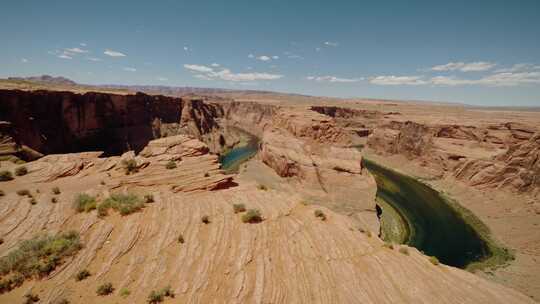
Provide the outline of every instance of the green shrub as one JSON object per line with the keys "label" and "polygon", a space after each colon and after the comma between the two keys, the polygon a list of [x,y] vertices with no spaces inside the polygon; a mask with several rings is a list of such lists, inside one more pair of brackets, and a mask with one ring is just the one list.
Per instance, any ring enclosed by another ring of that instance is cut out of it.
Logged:
{"label": "green shrub", "polygon": [[201,217],[201,221],[205,224],[209,224],[210,222],[210,220],[208,216],[206,215],[205,215]]}
{"label": "green shrub", "polygon": [[173,169],[177,168],[177,167],[176,163],[172,160],[170,160],[166,165],[166,169]]}
{"label": "green shrub", "polygon": [[39,296],[30,292],[24,295],[25,299],[24,304],[30,304],[39,302],[40,299]]}
{"label": "green shrub", "polygon": [[242,222],[247,223],[258,223],[262,221],[263,220],[262,217],[261,212],[257,209],[248,209],[246,213],[242,215]]}
{"label": "green shrub", "polygon": [[15,175],[19,176],[23,176],[27,174],[28,172],[27,168],[24,166],[20,166],[22,167],[17,167],[15,170]]}
{"label": "green shrub", "polygon": [[326,215],[322,212],[324,211],[318,209],[314,211],[314,215],[319,218],[323,221],[327,220],[326,219]]}
{"label": "green shrub", "polygon": [[81,281],[85,279],[91,275],[89,271],[85,269],[84,269],[80,271],[76,274],[75,280],[76,278],[76,281]]}
{"label": "green shrub", "polygon": [[124,168],[125,174],[127,175],[135,173],[137,173],[139,169],[138,168],[137,163],[134,159],[130,159],[128,160],[122,160],[122,162],[121,163]]}
{"label": "green shrub", "polygon": [[114,290],[112,283],[104,283],[97,288],[96,293],[101,296],[103,296],[111,294]]}
{"label": "green shrub", "polygon": [[57,187],[53,187],[52,189],[52,193],[56,195],[60,194],[61,192],[59,188],[60,187],[55,186]]}
{"label": "green shrub", "polygon": [[13,180],[13,176],[11,172],[6,170],[2,171],[0,171],[0,181],[8,181]]}
{"label": "green shrub", "polygon": [[147,203],[152,203],[156,200],[154,200],[154,196],[151,194],[147,194],[145,195],[144,196],[144,202]]}
{"label": "green shrub", "polygon": [[158,291],[152,291],[148,297],[147,303],[151,304],[155,304],[163,302],[165,297],[169,297],[174,298],[174,294],[170,286],[168,286]]}
{"label": "green shrub", "polygon": [[245,212],[246,210],[246,208],[244,204],[233,204],[233,207],[234,213],[238,213]]}
{"label": "green shrub", "polygon": [[119,295],[124,298],[128,297],[131,293],[130,290],[124,287],[125,288],[121,288],[119,292]]}
{"label": "green shrub", "polygon": [[11,274],[21,276],[24,282],[24,278],[38,277],[42,277],[47,275],[54,270],[57,266],[62,264],[64,259],[75,254],[82,248],[79,237],[77,232],[72,231],[65,233],[60,233],[54,236],[46,235],[40,235],[28,240],[22,241],[19,246],[0,259],[0,275],[5,276]]}
{"label": "green shrub", "polygon": [[76,196],[74,203],[74,208],[75,208],[77,212],[88,212],[92,210],[96,209],[97,203],[95,197],[89,195],[84,193],[81,193]]}
{"label": "green shrub", "polygon": [[[100,209],[105,210],[105,216],[107,209],[112,208],[117,211],[122,215],[127,215],[135,212],[140,210],[144,207],[144,203],[137,195],[131,194],[113,194],[108,198],[100,205]],[[102,210],[97,212],[101,214]]]}
{"label": "green shrub", "polygon": [[406,255],[409,255],[409,251],[408,248],[403,246],[404,247],[400,247],[399,250],[399,252]]}
{"label": "green shrub", "polygon": [[27,196],[31,197],[32,196],[29,190],[25,189],[20,189],[22,190],[18,190],[16,193],[20,196]]}
{"label": "green shrub", "polygon": [[440,263],[437,257],[433,256],[432,255],[429,259],[430,262],[434,265],[439,265]]}

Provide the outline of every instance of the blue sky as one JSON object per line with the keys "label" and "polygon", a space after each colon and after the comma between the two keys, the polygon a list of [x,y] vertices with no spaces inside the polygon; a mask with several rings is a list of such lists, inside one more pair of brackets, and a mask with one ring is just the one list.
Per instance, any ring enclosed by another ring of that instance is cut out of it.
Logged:
{"label": "blue sky", "polygon": [[479,105],[509,105],[540,106],[540,1],[320,1],[259,1],[255,0],[205,1],[33,1],[2,1],[0,8],[0,77],[49,74],[65,76],[81,83],[147,84],[269,90],[327,96],[426,100],[460,102]]}

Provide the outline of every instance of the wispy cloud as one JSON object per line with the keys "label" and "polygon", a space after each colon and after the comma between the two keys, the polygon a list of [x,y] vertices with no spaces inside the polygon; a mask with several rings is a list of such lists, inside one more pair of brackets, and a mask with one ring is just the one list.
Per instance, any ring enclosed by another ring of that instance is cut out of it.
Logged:
{"label": "wispy cloud", "polygon": [[21,63],[28,63],[29,61],[29,60],[25,58],[21,58],[20,62],[21,60]]}
{"label": "wispy cloud", "polygon": [[168,81],[168,78],[164,77],[157,77],[157,80],[160,81]]}
{"label": "wispy cloud", "polygon": [[211,66],[214,67],[218,67],[221,65],[217,63],[212,63]]}
{"label": "wispy cloud", "polygon": [[442,65],[438,65],[431,68],[431,70],[436,71],[456,71],[456,70],[464,72],[468,72],[485,71],[491,69],[497,64],[489,62],[480,61],[478,62],[471,62],[467,63],[463,62],[450,62],[446,64]]}
{"label": "wispy cloud", "polygon": [[364,78],[346,78],[334,76],[326,75],[328,76],[311,76],[305,77],[309,80],[320,82],[341,83],[349,83],[358,82],[364,80]]}
{"label": "wispy cloud", "polygon": [[453,76],[438,76],[431,78],[430,82],[434,85],[447,86],[476,85],[495,87],[505,87],[525,85],[536,84],[540,84],[540,72],[504,72],[500,73],[497,73],[483,77],[479,79],[466,79]]}
{"label": "wispy cloud", "polygon": [[83,53],[87,53],[90,51],[82,49],[77,47],[73,48],[67,48],[66,47],[65,52],[72,53],[82,54]]}
{"label": "wispy cloud", "polygon": [[194,77],[201,79],[210,80],[222,80],[236,82],[246,82],[260,80],[273,80],[278,79],[283,77],[283,75],[274,74],[266,73],[233,73],[231,70],[224,68],[218,71],[211,67],[201,65],[189,64],[185,64],[184,67],[188,70],[195,73]]}
{"label": "wispy cloud", "polygon": [[372,77],[368,80],[371,84],[382,85],[421,85],[429,83],[423,80],[422,81],[422,76],[402,76],[388,75],[383,76],[378,76]]}
{"label": "wispy cloud", "polygon": [[136,69],[132,67],[124,67],[123,70],[125,71],[132,72],[136,72]]}
{"label": "wispy cloud", "polygon": [[108,49],[107,48],[104,52],[105,55],[113,57],[125,57],[128,56],[124,54],[124,53]]}
{"label": "wispy cloud", "polygon": [[336,47],[340,44],[336,42],[327,41],[325,42],[324,43],[325,46]]}
{"label": "wispy cloud", "polygon": [[256,57],[252,54],[248,54],[248,56],[247,57],[252,59]]}
{"label": "wispy cloud", "polygon": [[80,46],[85,47],[87,46],[87,44],[83,42],[79,44]]}
{"label": "wispy cloud", "polygon": [[61,53],[63,54],[60,54],[56,57],[63,59],[70,59],[74,58],[66,53]]}
{"label": "wispy cloud", "polygon": [[103,60],[102,59],[95,57],[87,57],[86,59],[90,61],[98,62]]}
{"label": "wispy cloud", "polygon": [[268,56],[264,55],[263,55],[256,58],[261,61],[268,61],[272,59]]}
{"label": "wispy cloud", "polygon": [[185,46],[183,48],[184,51],[188,52],[190,50],[189,47]]}
{"label": "wispy cloud", "polygon": [[529,63],[517,63],[519,64],[515,64],[510,67],[504,68],[499,69],[495,71],[496,73],[513,72],[518,72],[525,71],[536,70],[540,69],[540,65],[536,65]]}

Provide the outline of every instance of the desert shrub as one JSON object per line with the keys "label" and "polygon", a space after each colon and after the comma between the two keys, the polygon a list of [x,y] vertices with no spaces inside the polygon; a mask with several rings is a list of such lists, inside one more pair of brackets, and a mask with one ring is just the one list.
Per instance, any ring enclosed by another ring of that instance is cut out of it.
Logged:
{"label": "desert shrub", "polygon": [[81,281],[87,278],[91,275],[89,271],[87,269],[83,269],[77,273],[75,277],[76,281]]}
{"label": "desert shrub", "polygon": [[0,181],[8,181],[13,179],[13,176],[11,172],[10,171],[4,170],[5,171],[0,171]]}
{"label": "desert shrub", "polygon": [[167,161],[166,168],[167,169],[173,169],[177,168],[177,167],[176,163],[172,160],[171,159],[168,163]]}
{"label": "desert shrub", "polygon": [[268,190],[268,189],[265,185],[259,184],[257,187],[257,189],[264,191]]}
{"label": "desert shrub", "polygon": [[105,181],[103,180],[101,180],[100,183],[102,185],[106,185]]}
{"label": "desert shrub", "polygon": [[40,299],[39,296],[30,292],[29,292],[24,295],[25,299],[24,304],[30,304],[39,302]]}
{"label": "desert shrub", "polygon": [[368,230],[367,232],[366,230],[366,234],[369,238],[370,237],[372,236],[372,232]]}
{"label": "desert shrub", "polygon": [[108,215],[108,209],[112,208],[110,202],[106,201],[98,205],[97,210],[98,216],[100,217],[104,217]]}
{"label": "desert shrub", "polygon": [[234,213],[238,213],[245,212],[246,210],[246,208],[244,204],[233,204],[233,207]]}
{"label": "desert shrub", "polygon": [[394,249],[394,245],[392,243],[386,242],[383,244],[383,247],[393,250]]}
{"label": "desert shrub", "polygon": [[144,202],[147,203],[152,203],[156,200],[154,200],[154,196],[151,194],[147,194],[145,195],[144,196]]}
{"label": "desert shrub", "polygon": [[262,221],[263,220],[262,217],[261,212],[257,209],[248,209],[246,213],[242,215],[242,222],[247,223],[258,223]]}
{"label": "desert shrub", "polygon": [[121,163],[124,168],[125,174],[127,175],[131,174],[136,173],[138,172],[138,168],[137,163],[134,159],[130,159],[128,160],[122,160],[122,162]]}
{"label": "desert shrub", "polygon": [[[105,216],[107,209],[112,208],[117,211],[122,215],[127,215],[135,212],[140,210],[144,207],[144,203],[137,195],[131,194],[113,194],[102,203],[99,208],[105,210]],[[100,216],[102,211],[98,210],[98,214],[99,212]]]}
{"label": "desert shrub", "polygon": [[24,166],[20,166],[22,167],[17,167],[15,170],[15,175],[19,176],[23,176],[27,174],[28,172],[27,168]]}
{"label": "desert shrub", "polygon": [[2,238],[0,238],[0,244],[1,246],[4,242],[4,239]]}
{"label": "desert shrub", "polygon": [[430,262],[434,265],[439,265],[440,263],[437,257],[433,256],[432,255],[429,259]]}
{"label": "desert shrub", "polygon": [[152,304],[160,303],[163,302],[165,297],[169,297],[174,298],[174,294],[170,286],[168,286],[158,291],[152,291],[148,297],[147,303]]}
{"label": "desert shrub", "polygon": [[74,208],[75,208],[77,212],[88,212],[92,210],[96,209],[97,203],[95,197],[89,195],[84,193],[81,193],[76,196],[74,203]]}
{"label": "desert shrub", "polygon": [[20,189],[22,190],[18,190],[16,193],[20,196],[27,196],[31,197],[31,194],[29,190],[25,189]]}
{"label": "desert shrub", "polygon": [[409,251],[407,247],[400,247],[399,250],[400,253],[407,255],[409,255]]}
{"label": "desert shrub", "polygon": [[101,296],[103,296],[111,294],[114,290],[112,283],[108,282],[110,283],[105,283],[99,286],[98,287],[96,291],[97,294]]}
{"label": "desert shrub", "polygon": [[205,215],[201,217],[201,221],[205,224],[209,224],[210,222],[210,220],[208,216],[206,215]]}
{"label": "desert shrub", "polygon": [[58,201],[56,197],[52,197],[51,200],[52,203],[57,203],[57,201]]}
{"label": "desert shrub", "polygon": [[319,218],[323,221],[327,220],[326,219],[326,216],[322,210],[317,209],[317,210],[314,211],[314,215]]}
{"label": "desert shrub", "polygon": [[183,235],[181,233],[178,237],[177,241],[179,242],[177,243],[183,244],[185,240],[184,239]]}
{"label": "desert shrub", "polygon": [[5,196],[5,194],[3,190],[0,190],[0,197]]}
{"label": "desert shrub", "polygon": [[60,194],[61,192],[59,188],[60,187],[55,186],[57,187],[53,187],[52,189],[52,193],[56,195]]}
{"label": "desert shrub", "polygon": [[204,172],[204,177],[209,177],[210,175],[207,171],[205,174]]}
{"label": "desert shrub", "polygon": [[119,295],[124,298],[128,297],[131,293],[130,290],[124,287],[125,288],[121,288],[119,292]]}
{"label": "desert shrub", "polygon": [[72,232],[61,233],[53,236],[47,235],[40,235],[28,240],[22,241],[19,246],[0,259],[0,275],[5,276],[12,274],[12,278],[18,276],[22,277],[22,279],[34,277],[42,277],[47,275],[59,265],[61,265],[64,259],[75,254],[82,248],[78,232],[70,231]]}
{"label": "desert shrub", "polygon": [[30,200],[30,204],[32,205],[36,205],[37,204],[37,200],[36,199],[32,197]]}

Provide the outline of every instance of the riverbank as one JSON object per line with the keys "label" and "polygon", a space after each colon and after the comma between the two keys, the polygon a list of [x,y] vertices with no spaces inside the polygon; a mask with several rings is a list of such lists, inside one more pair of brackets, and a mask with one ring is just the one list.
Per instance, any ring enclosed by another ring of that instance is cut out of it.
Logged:
{"label": "riverbank", "polygon": [[391,156],[381,156],[369,150],[363,150],[364,156],[386,167],[390,167],[409,176],[413,177],[435,189],[452,203],[455,199],[463,208],[470,210],[483,225],[487,232],[480,228],[480,233],[489,233],[494,240],[511,251],[515,258],[504,265],[493,268],[489,265],[485,266],[482,270],[475,268],[475,274],[519,290],[536,300],[540,299],[540,281],[536,274],[540,272],[540,218],[534,211],[532,199],[523,195],[519,195],[498,189],[483,190],[471,187],[451,177],[441,177],[435,172],[426,167],[421,167],[409,161],[405,157],[397,155]]}

